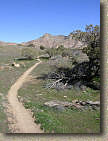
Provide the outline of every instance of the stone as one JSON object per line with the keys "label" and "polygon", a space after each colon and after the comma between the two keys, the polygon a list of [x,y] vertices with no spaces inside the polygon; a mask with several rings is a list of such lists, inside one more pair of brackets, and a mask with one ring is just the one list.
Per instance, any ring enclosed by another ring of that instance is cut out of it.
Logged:
{"label": "stone", "polygon": [[20,64],[16,64],[14,61],[12,64],[12,66],[19,67],[20,67]]}
{"label": "stone", "polygon": [[87,104],[93,105],[100,106],[100,101],[94,101],[96,102],[91,101],[87,101]]}
{"label": "stone", "polygon": [[66,110],[64,109],[67,108],[74,107],[78,109],[83,109],[87,107],[89,108],[90,106],[93,110],[98,109],[96,108],[100,106],[100,102],[98,101],[93,102],[91,101],[86,102],[86,101],[73,100],[72,102],[62,101],[52,100],[54,101],[49,101],[44,103],[44,105],[49,107],[54,108],[60,111]]}
{"label": "stone", "polygon": [[50,102],[45,102],[44,105],[50,107],[54,107],[60,105],[55,101],[48,101]]}
{"label": "stone", "polygon": [[81,101],[80,103],[83,107],[84,106],[87,104],[85,101]]}
{"label": "stone", "polygon": [[64,96],[64,98],[67,98],[67,96]]}
{"label": "stone", "polygon": [[62,105],[58,105],[54,107],[56,108],[55,109],[58,111],[60,111],[60,112],[65,110],[65,107]]}

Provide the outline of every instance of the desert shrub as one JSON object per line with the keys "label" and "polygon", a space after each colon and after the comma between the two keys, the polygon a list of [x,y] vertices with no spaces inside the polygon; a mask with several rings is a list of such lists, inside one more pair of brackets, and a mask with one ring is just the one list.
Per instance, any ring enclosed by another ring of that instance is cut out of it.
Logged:
{"label": "desert shrub", "polygon": [[[72,50],[66,50],[67,49],[60,51],[63,53],[65,51],[65,54],[68,51],[69,55],[69,59],[70,58],[73,65],[75,65],[71,67],[73,68],[64,68],[66,67],[61,68],[57,68],[57,69],[56,73],[60,76],[62,77],[58,78],[62,80],[60,81],[63,82],[65,84],[74,85],[80,82],[81,85],[85,85],[95,89],[100,89],[100,73],[100,37],[99,28],[98,26],[88,25],[90,26],[86,26],[86,32],[85,41],[87,45],[82,51],[84,53],[88,55],[89,60],[78,63],[77,60],[77,55],[73,55],[71,51]],[[97,79],[99,80],[98,82],[92,80]],[[60,75],[61,73],[62,70],[62,75]]]}
{"label": "desert shrub", "polygon": [[62,57],[62,54],[65,49],[63,45],[61,45],[57,48],[48,48],[46,51],[46,53],[48,53],[50,57],[53,57],[57,55],[61,55]]}
{"label": "desert shrub", "polygon": [[50,48],[48,49],[47,49],[46,53],[48,53],[50,57],[52,57],[58,55],[58,52],[56,48]]}
{"label": "desert shrub", "polygon": [[42,50],[46,49],[45,48],[45,47],[41,45],[40,48]]}
{"label": "desert shrub", "polygon": [[35,47],[35,45],[31,43],[32,44],[27,45],[27,47]]}
{"label": "desert shrub", "polygon": [[66,57],[70,55],[69,54],[67,51],[63,51],[62,53],[62,57]]}
{"label": "desert shrub", "polygon": [[38,56],[38,53],[36,49],[28,48],[24,48],[23,50],[22,48],[21,56],[32,56],[30,57],[34,58]]}

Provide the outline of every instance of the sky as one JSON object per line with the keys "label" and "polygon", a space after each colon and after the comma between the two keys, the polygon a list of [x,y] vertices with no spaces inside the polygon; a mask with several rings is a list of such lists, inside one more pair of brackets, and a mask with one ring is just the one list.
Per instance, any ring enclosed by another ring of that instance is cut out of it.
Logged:
{"label": "sky", "polygon": [[54,35],[67,35],[74,30],[79,29],[84,30],[85,26],[91,24],[96,25],[100,25],[100,0],[0,0],[0,41],[12,42],[16,42],[18,43],[27,41],[32,40],[38,38],[44,34],[47,33]]}

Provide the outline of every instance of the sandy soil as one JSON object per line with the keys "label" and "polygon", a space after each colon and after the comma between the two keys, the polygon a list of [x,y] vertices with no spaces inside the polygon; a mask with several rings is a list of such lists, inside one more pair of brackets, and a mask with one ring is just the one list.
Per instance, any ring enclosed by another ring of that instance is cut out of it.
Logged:
{"label": "sandy soil", "polygon": [[39,59],[39,62],[34,65],[25,72],[11,87],[8,93],[8,100],[9,104],[7,110],[8,115],[9,129],[10,129],[12,133],[42,133],[44,132],[40,129],[40,125],[38,125],[34,123],[34,118],[33,120],[32,115],[30,111],[26,110],[22,104],[22,103],[19,102],[17,97],[18,93],[18,91],[22,86],[25,81],[26,83],[26,79],[33,69],[37,67],[41,62]]}

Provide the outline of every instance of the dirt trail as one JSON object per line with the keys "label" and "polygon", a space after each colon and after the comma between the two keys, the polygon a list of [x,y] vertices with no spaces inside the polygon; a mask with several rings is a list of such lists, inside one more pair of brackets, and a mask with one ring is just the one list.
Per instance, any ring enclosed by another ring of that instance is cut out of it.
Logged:
{"label": "dirt trail", "polygon": [[32,119],[32,114],[28,111],[26,110],[22,104],[22,103],[19,102],[17,97],[18,91],[22,86],[25,81],[26,83],[26,79],[33,69],[38,66],[41,62],[39,59],[39,62],[34,65],[25,72],[11,87],[8,93],[8,99],[9,105],[7,109],[8,109],[8,114],[12,116],[9,116],[8,115],[9,127],[12,131],[14,133],[42,133],[43,131],[41,130],[39,125],[35,124],[33,118]]}

